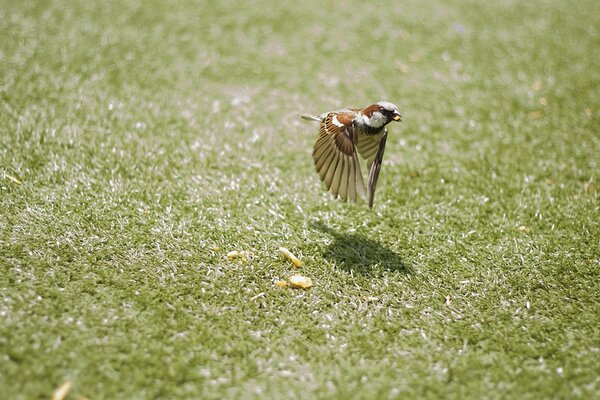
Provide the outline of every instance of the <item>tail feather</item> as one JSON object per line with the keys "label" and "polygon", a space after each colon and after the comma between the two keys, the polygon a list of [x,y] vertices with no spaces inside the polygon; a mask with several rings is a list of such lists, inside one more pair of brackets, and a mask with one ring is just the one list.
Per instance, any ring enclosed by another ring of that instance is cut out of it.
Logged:
{"label": "tail feather", "polygon": [[305,120],[320,122],[321,122],[321,118],[318,116],[311,115],[307,114],[301,114],[300,117]]}

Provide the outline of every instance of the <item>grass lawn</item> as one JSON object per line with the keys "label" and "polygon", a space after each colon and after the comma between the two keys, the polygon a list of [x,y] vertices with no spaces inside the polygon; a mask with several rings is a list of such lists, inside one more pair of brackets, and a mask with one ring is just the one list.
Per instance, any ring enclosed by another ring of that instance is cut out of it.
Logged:
{"label": "grass lawn", "polygon": [[[265,1],[168,1],[0,0],[0,390],[5,399],[47,399],[63,382],[73,383],[68,399],[236,398],[493,399],[600,398],[600,3],[596,0],[364,2],[307,0],[293,4]],[[298,113],[318,113],[347,106],[363,107],[380,99],[397,103],[405,122],[391,125],[374,208],[334,201],[321,185],[310,158],[318,127],[298,118]],[[314,286],[306,290],[276,287],[273,282],[296,273],[312,278]],[[278,247],[287,247],[304,262],[299,270],[280,257]],[[250,252],[255,256],[245,262],[226,257],[233,250]]]}

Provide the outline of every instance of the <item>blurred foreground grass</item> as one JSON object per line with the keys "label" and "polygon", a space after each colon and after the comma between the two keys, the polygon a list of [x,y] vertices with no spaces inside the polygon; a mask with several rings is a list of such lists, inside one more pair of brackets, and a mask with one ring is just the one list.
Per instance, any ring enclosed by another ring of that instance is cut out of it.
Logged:
{"label": "blurred foreground grass", "polygon": [[[64,381],[74,382],[71,397],[106,398],[411,398],[591,398],[600,392],[600,248],[599,155],[600,7],[596,1],[470,2],[305,2],[294,6],[269,2],[106,1],[1,1],[0,19],[0,387],[5,398],[46,398]],[[398,104],[406,122],[392,126],[374,209],[332,201],[320,185],[310,155],[317,129],[296,116],[386,99]],[[311,277],[316,286],[306,292],[275,288],[272,282],[296,272]],[[288,247],[305,262],[299,272],[278,256],[278,246]],[[224,257],[229,250],[252,251],[255,259],[241,264]]]}

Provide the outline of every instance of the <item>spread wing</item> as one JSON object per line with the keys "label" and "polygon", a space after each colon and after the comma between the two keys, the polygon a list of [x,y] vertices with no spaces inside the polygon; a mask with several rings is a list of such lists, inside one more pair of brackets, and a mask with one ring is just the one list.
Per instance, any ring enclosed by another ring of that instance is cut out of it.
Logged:
{"label": "spread wing", "polygon": [[374,199],[374,195],[381,167],[386,143],[387,135],[387,129],[384,129],[381,135],[374,135],[379,137],[379,142],[377,146],[376,150],[373,156],[368,159],[369,176],[368,187],[368,203],[370,208],[372,208]]}
{"label": "spread wing", "polygon": [[380,133],[373,135],[359,135],[357,142],[357,148],[358,152],[363,159],[367,160],[367,169],[370,170],[373,162],[376,156],[379,149],[382,138],[384,135],[384,129]]}
{"label": "spread wing", "polygon": [[351,200],[356,203],[358,196],[365,197],[365,191],[362,174],[355,147],[357,139],[352,123],[354,113],[349,109],[348,111],[333,112],[326,115],[322,118],[319,134],[313,150],[313,157],[316,169],[321,179],[334,196],[334,198],[340,197],[344,201]]}

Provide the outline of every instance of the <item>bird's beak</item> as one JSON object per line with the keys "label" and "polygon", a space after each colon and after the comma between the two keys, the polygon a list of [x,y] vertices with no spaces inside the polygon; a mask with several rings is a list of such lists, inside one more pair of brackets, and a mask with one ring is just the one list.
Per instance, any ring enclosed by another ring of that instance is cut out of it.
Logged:
{"label": "bird's beak", "polygon": [[402,121],[402,116],[397,112],[396,111],[393,117],[393,120],[396,121]]}

